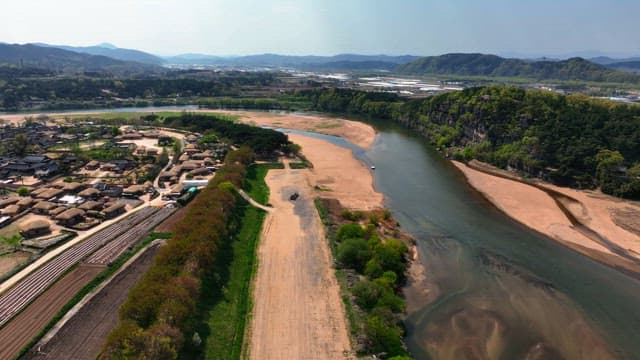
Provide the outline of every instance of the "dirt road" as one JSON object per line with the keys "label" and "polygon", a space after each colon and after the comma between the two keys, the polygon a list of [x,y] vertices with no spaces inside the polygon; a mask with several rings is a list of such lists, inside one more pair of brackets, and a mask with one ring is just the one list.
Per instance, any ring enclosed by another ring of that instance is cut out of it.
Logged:
{"label": "dirt road", "polygon": [[130,289],[142,276],[150,266],[159,246],[153,246],[146,251],[128,267],[120,273],[104,288],[87,303],[45,344],[38,349],[32,349],[23,359],[95,359],[103,346],[109,333],[118,323],[118,309],[125,300]]}
{"label": "dirt road", "polygon": [[15,357],[22,347],[26,346],[29,342],[78,291],[98,275],[105,268],[101,266],[81,266],[74,269],[48,289],[20,313],[4,326],[0,330],[0,359],[11,359]]}
{"label": "dirt road", "polygon": [[[274,208],[267,216],[259,249],[259,264],[254,293],[255,303],[250,336],[249,355],[250,359],[354,359],[349,340],[345,314],[339,292],[339,288],[332,269],[332,261],[322,225],[314,205],[307,178],[308,170],[293,170],[288,168],[283,170],[269,170],[266,180],[271,192],[270,201]],[[289,200],[289,196],[296,191],[301,195],[296,201]]]}

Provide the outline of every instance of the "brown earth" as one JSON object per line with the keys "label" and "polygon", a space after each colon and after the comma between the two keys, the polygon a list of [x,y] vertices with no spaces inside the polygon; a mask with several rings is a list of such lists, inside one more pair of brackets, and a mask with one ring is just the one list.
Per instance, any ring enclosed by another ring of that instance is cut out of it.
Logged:
{"label": "brown earth", "polygon": [[[287,168],[283,170],[269,170],[266,180],[271,192],[269,201],[274,207],[267,215],[258,252],[259,262],[254,291],[254,306],[249,339],[249,359],[349,359],[354,358],[349,339],[344,308],[339,293],[339,288],[332,269],[332,262],[323,227],[313,203],[313,192],[309,186],[307,177],[310,171],[306,169],[298,170]],[[297,191],[301,196],[295,201],[289,200],[290,195]]]}
{"label": "brown earth", "polygon": [[33,254],[26,252],[19,251],[11,253],[0,256],[0,277],[5,275],[10,272],[16,267],[26,262]]}
{"label": "brown earth", "polygon": [[118,325],[118,309],[124,302],[131,288],[142,276],[150,266],[159,247],[157,245],[151,247],[125,269],[115,276],[106,287],[101,290],[93,297],[67,322],[57,332],[46,344],[37,344],[23,359],[95,359],[99,354],[110,332]]}
{"label": "brown earth", "polygon": [[29,343],[51,320],[62,308],[67,302],[73,298],[78,291],[96,277],[105,268],[94,266],[84,266],[80,265],[71,271],[47,290],[13,319],[0,329],[0,359],[11,359],[15,357],[21,349]]}

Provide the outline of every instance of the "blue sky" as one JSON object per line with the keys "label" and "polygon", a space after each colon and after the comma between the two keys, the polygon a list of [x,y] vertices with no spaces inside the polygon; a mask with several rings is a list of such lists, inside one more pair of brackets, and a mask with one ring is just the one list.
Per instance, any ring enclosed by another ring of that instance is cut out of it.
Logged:
{"label": "blue sky", "polygon": [[22,0],[0,7],[0,41],[13,43],[44,42],[55,44],[84,45],[109,42],[121,47],[136,48],[165,55],[184,53],[204,53],[220,55],[265,53],[330,55],[339,53],[436,55],[448,52],[477,52],[507,54],[554,55],[590,50],[622,55],[640,54],[640,0],[484,0],[261,0],[60,0],[54,1]]}

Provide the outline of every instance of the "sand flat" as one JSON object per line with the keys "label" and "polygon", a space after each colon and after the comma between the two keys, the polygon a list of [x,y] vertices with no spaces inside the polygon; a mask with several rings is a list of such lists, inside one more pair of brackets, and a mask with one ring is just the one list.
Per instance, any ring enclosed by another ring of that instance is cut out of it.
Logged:
{"label": "sand flat", "polygon": [[[454,165],[461,170],[471,185],[483,194],[497,207],[511,217],[525,225],[539,232],[568,245],[588,256],[615,265],[621,265],[637,272],[638,266],[625,259],[576,229],[555,202],[551,196],[541,189],[513,180],[491,175],[471,168],[459,162],[453,161]],[[566,208],[583,224],[608,241],[627,251],[629,255],[640,254],[640,237],[616,224],[610,213],[615,209],[639,208],[635,202],[627,201],[592,192],[559,187],[547,183],[537,182],[536,184],[570,197],[561,201]],[[608,255],[603,258],[598,253]]]}
{"label": "sand flat", "polygon": [[[270,170],[266,178],[270,191],[270,201],[274,209],[267,214],[258,251],[259,263],[254,290],[254,307],[250,332],[249,355],[250,359],[354,359],[347,330],[346,316],[340,296],[340,290],[333,271],[331,255],[322,225],[314,205],[312,192],[308,185],[308,169],[294,170],[288,168],[283,170]],[[289,200],[289,196],[296,191],[301,195],[296,201]]]}

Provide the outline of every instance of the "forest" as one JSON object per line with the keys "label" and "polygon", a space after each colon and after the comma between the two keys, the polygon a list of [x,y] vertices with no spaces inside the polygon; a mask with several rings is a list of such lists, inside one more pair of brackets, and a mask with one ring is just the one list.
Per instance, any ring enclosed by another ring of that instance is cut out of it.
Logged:
{"label": "forest", "polygon": [[448,155],[461,160],[478,159],[503,168],[518,170],[526,176],[539,177],[557,184],[583,188],[601,188],[603,192],[617,196],[638,199],[640,195],[640,129],[640,106],[596,99],[581,95],[564,95],[546,91],[530,90],[509,86],[492,86],[467,89],[426,98],[409,100],[387,93],[371,93],[342,89],[321,89],[304,91],[299,94],[308,99],[313,110],[340,113],[346,113],[395,122],[418,133]]}

